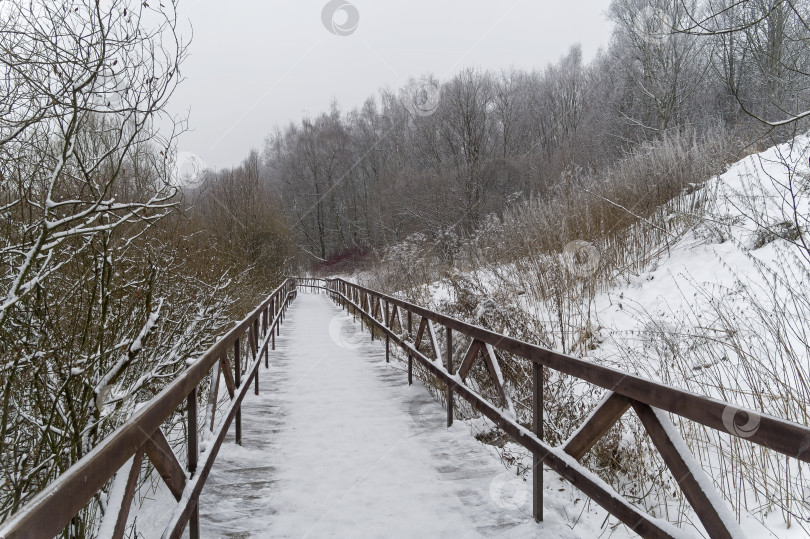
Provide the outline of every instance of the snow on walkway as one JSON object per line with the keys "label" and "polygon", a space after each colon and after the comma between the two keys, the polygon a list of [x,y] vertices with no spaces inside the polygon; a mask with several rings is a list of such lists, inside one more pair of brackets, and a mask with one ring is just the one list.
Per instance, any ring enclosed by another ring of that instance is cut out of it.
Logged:
{"label": "snow on walkway", "polygon": [[570,527],[547,509],[546,522],[537,525],[531,518],[531,498],[520,504],[496,503],[490,487],[503,483],[506,471],[486,447],[472,437],[468,427],[459,421],[447,430],[443,411],[419,382],[408,387],[406,373],[385,361],[383,344],[366,341],[347,348],[330,339],[330,324],[349,324],[351,319],[325,296],[299,293],[285,320],[276,351],[271,353],[271,368],[260,372],[261,396],[247,395],[243,405],[243,447],[236,446],[231,438],[223,445],[200,501],[202,536],[206,537],[443,537],[577,537]]}

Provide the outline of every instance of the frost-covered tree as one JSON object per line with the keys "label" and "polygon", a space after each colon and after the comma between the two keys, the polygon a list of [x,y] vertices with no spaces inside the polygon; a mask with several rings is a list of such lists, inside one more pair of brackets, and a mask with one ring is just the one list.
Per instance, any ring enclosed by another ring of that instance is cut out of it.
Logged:
{"label": "frost-covered tree", "polygon": [[714,41],[716,53],[727,88],[745,112],[770,127],[778,128],[799,122],[806,127],[810,113],[810,55],[806,54],[810,46],[810,3],[806,0],[753,0],[742,2],[731,0],[708,0],[686,8],[686,15],[674,27],[674,33],[703,37]]}

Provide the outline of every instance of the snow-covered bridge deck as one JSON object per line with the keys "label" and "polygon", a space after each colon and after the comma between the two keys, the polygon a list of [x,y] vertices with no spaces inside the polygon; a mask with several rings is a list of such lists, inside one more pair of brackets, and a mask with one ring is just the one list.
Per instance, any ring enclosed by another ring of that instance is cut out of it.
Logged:
{"label": "snow-covered bridge deck", "polygon": [[445,412],[420,383],[408,386],[406,373],[385,361],[384,347],[366,340],[354,347],[340,346],[330,336],[330,324],[345,323],[351,319],[324,295],[300,293],[290,309],[268,372],[263,371],[261,396],[246,398],[243,404],[243,446],[234,445],[232,437],[223,445],[201,497],[201,532],[203,537],[384,537],[575,536],[571,529],[548,514],[545,522],[537,525],[531,517],[531,499],[516,509],[494,502],[490,489],[506,471],[493,454],[470,434],[468,426],[459,422],[449,429],[445,425]]}
{"label": "snow-covered bridge deck", "polygon": [[[578,461],[632,407],[710,537],[742,536],[736,518],[686,444],[669,413],[810,463],[810,427],[683,390],[583,359],[562,354],[455,319],[341,279],[288,279],[160,392],[137,409],[129,419],[0,526],[0,538],[57,536],[112,481],[99,536],[124,537],[129,523],[148,536],[182,537],[184,533],[219,537],[384,536],[529,536],[613,535],[617,528],[607,515],[592,512],[593,500],[636,533],[646,537],[681,537],[685,531],[633,505]],[[509,478],[488,446],[477,443],[463,423],[447,429],[443,412],[421,385],[407,386],[406,373],[385,362],[383,347],[365,340],[351,345],[333,331],[351,322],[326,296],[305,294],[314,287],[328,291],[329,297],[362,318],[412,359],[442,383],[448,396],[462,398],[544,464],[532,469],[535,488],[521,488],[517,500],[501,487]],[[543,369],[551,369],[610,390],[564,445],[551,446],[540,439],[543,404]],[[495,350],[531,362],[531,430],[518,423],[507,395],[501,391],[500,406],[491,403],[466,384],[465,375],[481,357],[496,389],[504,387]],[[206,408],[204,431],[219,417],[219,426],[204,434],[204,452],[199,451],[200,416],[198,388],[213,376],[224,380],[229,392],[218,416]],[[185,416],[187,462],[171,448],[161,425],[179,413]],[[131,511],[146,458],[160,478],[137,511]],[[263,396],[246,399],[283,319],[286,323],[269,371],[261,369]],[[228,425],[244,426],[244,446],[227,443]],[[741,432],[742,422],[754,417],[758,422],[755,430]],[[457,371],[453,364],[462,346],[467,346]],[[543,477],[542,468],[549,468],[561,476]],[[531,513],[545,520],[534,524]]]}

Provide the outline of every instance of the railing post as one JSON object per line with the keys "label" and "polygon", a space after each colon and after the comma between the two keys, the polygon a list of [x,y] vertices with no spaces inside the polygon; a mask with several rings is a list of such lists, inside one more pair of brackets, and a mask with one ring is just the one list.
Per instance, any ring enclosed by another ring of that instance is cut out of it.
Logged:
{"label": "railing post", "polygon": [[[412,386],[413,380],[413,357],[409,350],[408,355],[408,384]],[[412,331],[412,314],[409,309],[407,312],[407,327],[409,338]]]}
{"label": "railing post", "polygon": [[[251,337],[253,344],[252,350],[253,356],[253,361],[260,361],[261,357],[261,350],[259,350],[259,318],[256,318],[252,325]],[[259,396],[259,369],[257,368],[255,372],[254,383],[254,394]]]}
{"label": "railing post", "polygon": [[259,318],[256,318],[252,324],[252,328],[251,337],[253,341],[253,359],[255,360],[257,357],[259,352],[258,348],[259,342]]}
{"label": "railing post", "polygon": [[[241,384],[241,355],[240,338],[237,338],[234,347],[234,379],[235,387],[239,388]],[[235,417],[235,440],[238,445],[241,445],[242,441],[241,416],[241,405],[239,405],[236,410]]]}
{"label": "railing post", "polygon": [[[452,329],[448,327],[446,328],[447,348],[447,355],[446,360],[447,366],[447,370],[450,375],[453,375],[453,356],[452,333]],[[452,426],[454,413],[453,406],[453,390],[451,384],[447,382],[446,387],[447,415],[447,427]]]}
{"label": "railing post", "polygon": [[[385,314],[384,312],[385,320],[385,325],[389,330],[391,322],[389,316],[389,303],[386,299],[385,304]],[[389,358],[390,356],[390,339],[388,333],[386,332],[385,340],[386,352],[386,363],[390,362]]]}
{"label": "railing post", "polygon": [[[187,446],[188,450],[188,471],[193,478],[197,468],[198,460],[198,436],[197,415],[198,411],[197,402],[197,390],[195,386],[191,391],[187,397],[187,419],[188,423],[187,428],[188,442]],[[189,523],[189,533],[190,539],[199,539],[199,497],[195,502]]]}
{"label": "railing post", "polygon": [[[264,311],[264,321],[263,325],[262,334],[266,340],[269,326],[269,320],[270,312],[268,307]],[[265,355],[265,366],[267,370],[269,367],[269,352],[267,349],[267,345],[265,341],[264,351]]]}
{"label": "railing post", "polygon": [[[536,362],[532,361],[533,411],[532,429],[534,434],[541,440],[543,439],[543,389],[542,366]],[[537,455],[533,455],[533,516],[536,522],[543,522],[543,464]]]}
{"label": "railing post", "polygon": [[[281,293],[278,297],[273,298],[273,334],[278,336],[278,323],[275,321],[278,316],[278,312],[280,308],[280,303],[281,303],[280,299]],[[282,290],[282,294],[285,292]]]}

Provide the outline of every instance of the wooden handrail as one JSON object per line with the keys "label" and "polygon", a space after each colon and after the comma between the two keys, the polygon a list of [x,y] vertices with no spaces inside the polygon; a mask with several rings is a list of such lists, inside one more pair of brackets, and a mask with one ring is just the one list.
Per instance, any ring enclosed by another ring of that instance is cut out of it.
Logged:
{"label": "wooden handrail", "polygon": [[[682,532],[668,523],[651,517],[625,500],[600,478],[577,462],[629,408],[634,409],[666,464],[677,478],[686,497],[711,537],[735,537],[741,534],[734,516],[718,495],[713,495],[710,479],[698,465],[665,412],[670,412],[705,426],[742,438],[805,462],[810,462],[810,427],[667,385],[550,350],[485,329],[341,279],[325,279],[322,286],[335,301],[361,318],[373,332],[378,329],[386,337],[386,347],[392,341],[405,351],[408,357],[408,379],[412,379],[412,359],[416,359],[445,385],[448,396],[459,395],[508,434],[512,439],[532,452],[536,460],[533,469],[534,516],[538,521],[542,519],[542,461],[639,534],[649,537],[673,537]],[[451,363],[444,367],[439,357],[432,359],[419,350],[424,327],[433,321],[472,340],[463,364],[467,372],[473,354],[484,344],[529,360],[533,365],[533,427],[532,432],[519,424],[512,414],[490,403],[465,384],[464,378],[453,373]],[[542,441],[542,380],[538,374],[539,368],[550,368],[608,390],[607,394],[572,440],[560,447],[552,447]],[[389,305],[407,311],[409,327],[407,332],[395,332],[387,314]],[[740,412],[759,421],[756,431],[743,433],[727,423]],[[414,338],[410,332],[413,315],[420,316],[420,330]],[[378,317],[377,305],[385,302],[386,317]]]}
{"label": "wooden handrail", "polygon": [[746,436],[747,440],[810,464],[810,427],[674,387],[635,375],[557,352],[485,329],[404,301],[340,279],[335,280],[403,308],[413,313],[504,351],[572,376],[654,407],[659,408],[712,428],[737,436],[738,434],[726,428],[723,415],[729,407],[759,418],[759,427],[756,432]]}
{"label": "wooden handrail", "polygon": [[[711,537],[736,537],[740,532],[732,513],[711,491],[711,483],[684,444],[665,412],[669,412],[810,463],[810,428],[801,425],[556,352],[479,327],[341,279],[290,278],[170,384],[0,527],[0,538],[41,537],[57,535],[105,484],[121,470],[128,480],[120,507],[108,507],[108,511],[117,511],[113,537],[122,537],[144,455],[148,457],[178,500],[163,537],[181,537],[187,525],[192,539],[199,536],[198,505],[200,493],[231,423],[236,422],[237,443],[241,435],[240,408],[253,381],[257,395],[262,355],[266,362],[285,314],[299,287],[326,291],[335,302],[358,315],[375,337],[375,330],[385,337],[387,361],[391,342],[404,350],[408,358],[408,381],[412,379],[414,359],[443,383],[448,401],[447,425],[453,422],[452,403],[455,395],[462,398],[533,454],[533,513],[537,521],[542,520],[542,469],[546,464],[636,532],[646,537],[674,537],[682,534],[679,529],[638,509],[578,461],[629,408],[635,411],[667,466],[676,474],[683,492]],[[573,438],[555,448],[542,439],[542,368],[549,368],[609,390]],[[503,385],[494,348],[532,361],[532,429],[518,423]],[[188,470],[182,470],[159,426],[186,401],[188,405]],[[499,394],[499,406],[489,402],[466,384],[466,375],[480,356]],[[211,376],[213,402],[209,401],[206,420],[199,422],[196,403],[197,388],[206,376]],[[214,433],[217,393],[221,372],[231,399],[218,430]],[[759,420],[756,432],[742,432],[728,425],[729,411],[744,413]],[[197,451],[197,422],[212,431],[212,440],[199,463]],[[460,335],[471,340],[456,374],[453,363],[453,344],[461,342]],[[446,336],[446,348],[442,351],[434,324],[443,326]],[[130,469],[121,468],[130,460]],[[233,366],[227,356],[232,351]],[[424,339],[429,345],[421,350]]]}
{"label": "wooden handrail", "polygon": [[[225,433],[238,411],[251,381],[258,383],[258,366],[271,338],[275,338],[285,310],[296,295],[296,281],[289,277],[251,313],[215,343],[157,395],[141,407],[125,422],[0,526],[0,537],[5,539],[51,537],[59,533],[70,521],[129,460],[135,461],[128,475],[137,477],[143,452],[152,453],[152,461],[160,470],[160,455],[166,452],[165,438],[159,428],[196,390],[215,364],[226,360],[228,351],[237,346],[249,330],[255,333],[262,320],[263,335],[250,335],[250,339],[258,343],[252,363],[247,370],[248,375],[239,391],[233,396],[229,411],[215,438],[214,444],[207,448],[208,455],[215,457]],[[174,519],[164,535],[179,537],[196,511],[199,494],[214,458],[207,458],[200,472],[181,472],[175,463],[163,463],[175,490],[179,481],[184,482],[184,490],[180,493],[177,513],[182,517]],[[116,535],[123,532],[129,505],[126,501],[119,511]],[[196,449],[197,428],[188,430],[190,448]],[[138,482],[133,480],[128,482],[125,500],[132,501],[132,491]],[[191,519],[191,537],[198,537],[198,523]],[[195,417],[188,423],[193,426],[197,422],[196,407],[192,407]],[[196,464],[196,454],[189,461],[194,468]]]}

